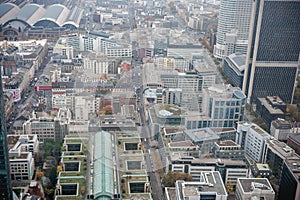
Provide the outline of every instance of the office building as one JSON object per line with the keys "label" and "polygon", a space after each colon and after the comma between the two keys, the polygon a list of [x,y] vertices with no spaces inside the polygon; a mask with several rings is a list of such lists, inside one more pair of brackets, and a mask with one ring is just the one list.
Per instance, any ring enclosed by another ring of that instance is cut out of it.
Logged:
{"label": "office building", "polygon": [[288,145],[294,149],[296,153],[300,155],[300,133],[296,133],[294,134],[290,134],[288,137],[287,141],[287,145]]}
{"label": "office building", "polygon": [[222,140],[215,142],[214,149],[213,147],[214,154],[217,158],[221,158],[221,159],[225,158],[226,159],[243,160],[244,158],[244,151],[239,144],[238,144],[231,140],[227,140],[223,141]]}
{"label": "office building", "polygon": [[[0,153],[0,181],[0,199],[7,200],[12,200],[12,190],[10,180],[10,173],[9,162],[8,151],[6,131],[6,127],[4,107],[3,91],[2,84],[0,84]],[[2,83],[2,76],[0,75],[0,83]],[[1,68],[0,70],[0,74],[1,74]]]}
{"label": "office building", "polygon": [[260,116],[267,126],[267,130],[270,130],[271,124],[272,121],[279,118],[285,118],[286,107],[286,103],[285,103],[277,96],[268,96],[264,98],[257,98],[256,111],[257,115]]}
{"label": "office building", "polygon": [[219,18],[218,22],[217,37],[216,45],[214,47],[214,56],[217,58],[222,59],[227,56],[233,53],[241,53],[245,54],[247,52],[248,36],[249,31],[251,14],[252,2],[251,0],[221,0]]}
{"label": "office building", "polygon": [[202,108],[205,115],[211,118],[211,127],[234,127],[236,122],[243,120],[244,116],[244,111],[246,103],[246,97],[244,93],[239,88],[233,87],[230,85],[225,86],[221,85],[215,85],[204,90],[204,94]]}
{"label": "office building", "polygon": [[270,183],[267,178],[239,178],[237,184],[237,196],[239,200],[254,199],[274,200],[275,196],[275,193]]}
{"label": "office building", "polygon": [[231,186],[235,189],[237,180],[237,178],[247,178],[249,173],[248,168],[245,162],[241,160],[224,159],[208,158],[196,158],[189,156],[182,156],[176,152],[172,152],[170,155],[171,161],[170,159],[169,170],[176,172],[182,172],[190,174],[192,177],[192,181],[200,181],[202,172],[213,171],[218,171],[220,174],[223,181],[226,186],[230,182]]}
{"label": "office building", "polygon": [[300,39],[300,0],[261,0],[253,2],[253,10],[251,18],[251,25],[249,35],[249,42],[246,61],[245,76],[243,84],[243,90],[246,94],[250,103],[256,103],[257,97],[278,96],[286,103],[291,103],[293,98],[295,82],[297,74],[297,70],[299,65]]}
{"label": "office building", "polygon": [[237,129],[237,131],[236,142],[241,145],[242,148],[244,148],[246,156],[250,158],[252,160],[256,162],[261,162],[263,158],[263,154],[265,146],[265,141],[271,137],[267,132],[257,125],[253,123],[250,124],[246,122],[238,122]]}
{"label": "office building", "polygon": [[270,133],[275,139],[282,141],[287,141],[288,137],[288,136],[291,132],[291,126],[290,122],[287,121],[283,119],[279,118],[275,120],[274,120],[271,122]]}
{"label": "office building", "polygon": [[223,71],[225,75],[229,80],[232,86],[237,87],[242,88],[244,75],[245,66],[246,60],[246,56],[241,54],[231,54],[224,59],[223,70]]}
{"label": "office building", "polygon": [[202,172],[201,174],[200,181],[194,182],[188,182],[180,180],[176,181],[175,185],[176,189],[176,199],[178,200],[193,199],[221,199],[226,200],[228,195],[225,188],[224,184],[222,180],[219,172],[215,171],[210,171],[212,172]]}
{"label": "office building", "polygon": [[274,181],[273,179],[272,183],[273,187],[276,191],[277,199],[300,199],[300,182],[299,178],[300,174],[299,170],[300,168],[300,157],[292,148],[288,146],[284,143],[274,139],[271,139],[266,142],[266,147],[264,155],[263,163],[267,163],[272,171]]}

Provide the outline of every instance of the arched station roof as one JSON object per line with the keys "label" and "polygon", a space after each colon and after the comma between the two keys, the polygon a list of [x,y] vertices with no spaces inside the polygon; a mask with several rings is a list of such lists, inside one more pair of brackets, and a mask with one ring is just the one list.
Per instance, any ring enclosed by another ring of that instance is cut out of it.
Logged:
{"label": "arched station roof", "polygon": [[27,25],[32,26],[44,15],[46,11],[42,5],[34,4],[26,4],[25,6],[21,8],[19,12],[12,18],[6,22],[6,24],[13,21],[20,21]]}
{"label": "arched station roof", "polygon": [[80,21],[83,14],[83,10],[77,7],[74,7],[73,10],[72,9],[69,13],[69,17],[68,15],[67,19],[63,25],[64,26],[74,26],[74,28],[78,28],[79,26]]}
{"label": "arched station roof", "polygon": [[27,26],[34,27],[32,26],[55,27],[62,27],[62,26],[74,28],[78,28],[81,19],[83,14],[83,10],[81,8],[75,7],[71,10],[63,5],[59,4],[54,4],[45,8],[41,5],[35,4],[27,4],[20,9],[17,5],[10,3],[4,3],[0,5],[0,24],[7,25],[11,22],[17,21]]}
{"label": "arched station roof", "polygon": [[42,17],[42,18],[37,21],[34,25],[35,26],[39,26],[39,25],[43,26],[46,22],[57,25],[59,27],[61,27],[66,20],[69,14],[70,10],[63,5],[59,4],[53,4],[47,8],[45,13]]}
{"label": "arched station roof", "polygon": [[5,24],[5,22],[7,22],[11,17],[16,15],[20,10],[20,9],[17,5],[10,3],[2,3],[4,4],[0,4],[0,24]]}

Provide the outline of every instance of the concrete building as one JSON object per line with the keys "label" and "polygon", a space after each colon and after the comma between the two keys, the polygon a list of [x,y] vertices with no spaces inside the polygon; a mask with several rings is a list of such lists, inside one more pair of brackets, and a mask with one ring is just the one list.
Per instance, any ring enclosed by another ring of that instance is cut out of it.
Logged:
{"label": "concrete building", "polygon": [[237,180],[237,178],[247,178],[249,173],[248,168],[245,162],[241,160],[222,159],[210,158],[195,158],[191,156],[186,156],[182,155],[177,152],[173,152],[170,156],[171,159],[169,163],[169,170],[176,172],[182,172],[187,173],[191,175],[193,181],[200,181],[201,173],[205,171],[218,171],[220,174],[225,185],[226,185],[230,182],[231,186],[235,189]]}
{"label": "concrete building", "polygon": [[266,124],[267,125],[267,129],[270,130],[271,122],[276,119],[279,118],[285,119],[286,107],[286,103],[285,103],[277,96],[268,96],[264,98],[257,98],[256,111],[256,112],[262,119]]}
{"label": "concrete building", "polygon": [[241,145],[242,148],[244,148],[246,156],[250,158],[252,160],[256,162],[262,162],[263,160],[264,153],[266,140],[270,138],[271,136],[264,130],[257,125],[253,123],[250,124],[246,122],[239,122],[237,126],[237,131],[236,142]]}
{"label": "concrete building", "polygon": [[217,158],[224,159],[243,160],[244,158],[244,151],[239,144],[238,144],[231,140],[227,140],[223,141],[221,140],[216,142],[215,141],[214,149],[213,147],[214,154]]}
{"label": "concrete building", "polygon": [[65,118],[53,117],[41,117],[37,118],[34,116],[28,120],[23,124],[23,128],[24,134],[33,134],[37,135],[39,142],[43,143],[45,139],[50,139],[56,141],[61,141],[64,137],[64,136],[68,134],[68,122],[71,118],[69,112],[69,116],[65,116]]}
{"label": "concrete building", "polygon": [[288,137],[287,141],[287,145],[293,148],[298,155],[300,155],[300,133],[296,133],[294,134],[290,134]]}
{"label": "concrete building", "polygon": [[10,162],[11,181],[12,180],[32,180],[35,168],[35,166],[34,168],[35,158],[37,161],[39,154],[39,143],[36,135],[24,135],[18,136],[12,135],[8,135],[7,137],[8,143]]}
{"label": "concrete building", "polygon": [[257,98],[269,96],[278,96],[286,103],[292,103],[299,62],[300,42],[300,18],[296,16],[300,16],[300,1],[296,0],[287,1],[285,0],[262,0],[253,2],[253,10],[251,18],[249,37],[249,42],[246,61],[245,75],[243,85],[243,90],[247,96],[249,102],[255,104]]}
{"label": "concrete building", "polygon": [[299,179],[300,173],[299,174],[300,162],[300,157],[292,148],[288,146],[284,143],[274,139],[266,141],[266,148],[263,163],[267,163],[272,171],[273,175],[274,175],[275,179],[273,183],[276,187],[273,188],[276,190],[276,197],[279,199],[300,199],[300,183]]}
{"label": "concrete building", "polygon": [[290,122],[287,121],[283,119],[279,118],[271,122],[270,133],[275,139],[282,141],[287,141],[288,137],[288,136],[291,132],[291,126]]}
{"label": "concrete building", "polygon": [[[1,179],[0,186],[0,198],[10,200],[14,199],[13,198],[13,194],[11,184],[10,171],[9,156],[8,152],[7,133],[5,117],[3,93],[3,86],[1,83],[0,88],[0,125],[1,123],[0,130],[0,151],[2,152],[0,155],[0,166],[2,170],[1,169],[0,178]],[[0,81],[2,84],[2,76],[0,76]],[[2,74],[2,70],[0,67],[0,74]]]}
{"label": "concrete building", "polygon": [[78,198],[82,196],[85,196],[91,192],[85,190],[86,184],[90,183],[87,178],[91,179],[91,176],[86,177],[87,173],[87,165],[90,165],[90,163],[87,163],[88,147],[89,141],[88,143],[88,138],[84,137],[72,136],[66,136],[63,141],[62,152],[60,163],[57,167],[59,169],[58,172],[57,181],[54,195],[56,200],[61,200],[70,198],[72,195],[72,198]]}
{"label": "concrete building", "polygon": [[69,46],[66,41],[66,38],[60,38],[56,43],[53,49],[53,54],[57,54],[62,56],[66,56],[67,59],[73,59],[74,57],[74,48],[73,46]]}
{"label": "concrete building", "polygon": [[267,178],[238,178],[237,187],[237,196],[239,200],[253,199],[257,199],[274,200],[275,196],[275,192]]}
{"label": "concrete building", "polygon": [[256,163],[252,165],[251,166],[251,172],[253,177],[260,178],[258,177],[263,178],[269,178],[272,174],[272,173],[271,169],[270,169],[268,164]]}
{"label": "concrete building", "polygon": [[213,171],[211,172],[203,172],[201,173],[201,177],[199,182],[188,182],[180,180],[176,181],[175,188],[176,186],[176,200],[195,199],[200,199],[211,198],[218,199],[218,200],[222,199],[226,200],[228,195],[225,188],[224,183],[223,183],[219,172]]}
{"label": "concrete building", "polygon": [[214,56],[217,58],[222,59],[229,55],[233,53],[241,53],[246,54],[247,50],[248,38],[248,34],[250,26],[250,22],[252,7],[252,0],[221,0],[219,16],[218,20],[217,39],[216,44],[214,47]]}
{"label": "concrete building", "polygon": [[[149,177],[147,173],[147,169],[149,169],[146,162],[144,152],[142,149],[142,145],[140,136],[136,132],[126,131],[115,132],[117,139],[117,148],[118,152],[116,155],[118,160],[117,161],[119,164],[117,171],[120,178],[120,182],[122,186],[122,199],[131,199],[142,198],[152,200],[151,187]],[[159,169],[159,163],[155,166]]]}
{"label": "concrete building", "polygon": [[200,129],[196,129],[186,130],[184,132],[184,136],[186,140],[190,140],[195,144],[199,146],[199,149],[201,153],[201,157],[202,157],[206,154],[211,153],[213,152],[214,144],[219,140],[219,136],[209,128],[204,128]]}
{"label": "concrete building", "polygon": [[211,118],[211,127],[234,127],[236,122],[243,120],[244,116],[244,112],[246,103],[246,97],[244,93],[238,88],[232,87],[229,85],[225,86],[217,85],[216,86],[210,87],[204,90],[203,102],[202,106],[204,114],[210,118]]}

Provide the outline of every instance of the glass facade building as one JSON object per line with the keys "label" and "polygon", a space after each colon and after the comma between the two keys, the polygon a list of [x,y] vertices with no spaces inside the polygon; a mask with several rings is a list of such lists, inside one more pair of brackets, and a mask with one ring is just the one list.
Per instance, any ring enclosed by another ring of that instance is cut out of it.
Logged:
{"label": "glass facade building", "polygon": [[300,0],[292,0],[288,1],[284,0],[256,0],[253,4],[253,10],[251,18],[251,23],[249,41],[247,55],[245,73],[245,77],[243,83],[243,90],[247,95],[248,99],[251,103],[255,102],[258,97],[275,96],[279,96],[284,102],[288,103],[292,102],[296,78],[300,49]]}
{"label": "glass facade building", "polygon": [[[9,164],[8,151],[6,131],[5,116],[4,104],[3,95],[3,91],[2,84],[0,84],[0,199],[3,200],[11,200],[12,198],[12,190],[10,180],[10,171]],[[2,83],[1,74],[1,69],[0,72],[0,83]]]}

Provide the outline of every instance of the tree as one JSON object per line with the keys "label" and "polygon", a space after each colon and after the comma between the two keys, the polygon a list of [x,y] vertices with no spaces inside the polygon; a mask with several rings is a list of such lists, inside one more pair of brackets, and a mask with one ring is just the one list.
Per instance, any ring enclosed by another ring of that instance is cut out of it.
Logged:
{"label": "tree", "polygon": [[40,172],[36,172],[36,175],[39,180],[44,176],[44,172],[38,171]]}
{"label": "tree", "polygon": [[103,108],[105,112],[105,115],[111,115],[112,113],[112,106],[110,105],[108,105]]}
{"label": "tree", "polygon": [[55,187],[57,180],[56,181],[57,176],[56,171],[56,167],[53,167],[50,172],[49,178],[53,187],[54,185]]}
{"label": "tree", "polygon": [[175,187],[175,184],[177,180],[191,181],[192,180],[192,176],[189,174],[181,172],[177,172],[169,171],[168,173],[164,175],[162,181],[162,185],[165,187]]}
{"label": "tree", "polygon": [[230,193],[233,191],[233,186],[231,182],[229,181],[228,181],[226,186],[226,190],[229,194]]}

